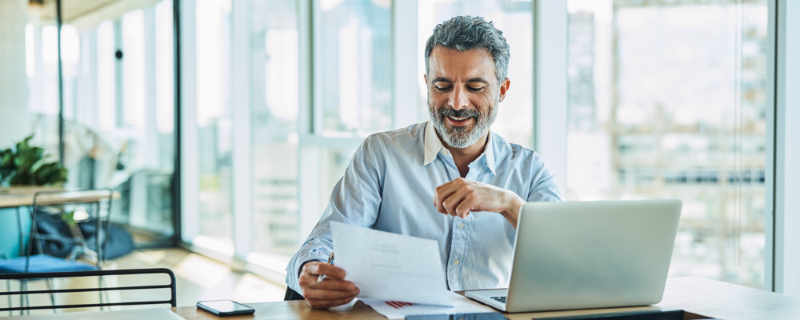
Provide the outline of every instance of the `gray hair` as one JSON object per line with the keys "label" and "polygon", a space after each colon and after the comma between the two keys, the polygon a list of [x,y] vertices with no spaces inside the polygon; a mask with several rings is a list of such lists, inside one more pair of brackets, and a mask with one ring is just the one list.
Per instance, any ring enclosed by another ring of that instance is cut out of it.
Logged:
{"label": "gray hair", "polygon": [[426,74],[428,71],[430,54],[437,45],[463,52],[474,49],[484,48],[492,55],[495,65],[495,74],[498,80],[498,84],[502,84],[507,76],[510,53],[509,46],[502,34],[502,32],[495,27],[492,22],[486,22],[482,17],[462,16],[456,16],[434,28],[432,36],[428,39],[425,50],[425,60]]}

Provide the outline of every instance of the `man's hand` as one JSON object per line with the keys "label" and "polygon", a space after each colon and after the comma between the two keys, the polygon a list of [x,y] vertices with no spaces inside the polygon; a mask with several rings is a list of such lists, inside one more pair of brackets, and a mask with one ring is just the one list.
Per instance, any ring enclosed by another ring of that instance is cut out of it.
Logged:
{"label": "man's hand", "polygon": [[[351,282],[343,280],[346,274],[342,269],[326,263],[315,261],[305,263],[299,277],[299,284],[303,291],[303,295],[310,307],[315,308],[327,308],[346,304],[353,300],[360,290]],[[319,275],[325,275],[325,279],[319,281]]]}
{"label": "man's hand", "polygon": [[466,218],[470,213],[470,211],[486,211],[499,213],[504,216],[511,225],[516,228],[519,210],[526,203],[523,199],[511,191],[494,186],[461,178],[457,178],[436,188],[434,198],[434,205],[440,213]]}

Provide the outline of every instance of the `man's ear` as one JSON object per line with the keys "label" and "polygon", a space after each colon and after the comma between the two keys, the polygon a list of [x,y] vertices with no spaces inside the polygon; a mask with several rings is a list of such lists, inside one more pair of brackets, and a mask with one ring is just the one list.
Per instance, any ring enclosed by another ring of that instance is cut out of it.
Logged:
{"label": "man's ear", "polygon": [[423,77],[426,85],[428,84],[427,75],[428,74],[424,74]]}
{"label": "man's ear", "polygon": [[505,78],[505,79],[501,85],[500,86],[499,102],[502,102],[504,99],[506,95],[507,91],[510,87],[510,80],[509,78]]}

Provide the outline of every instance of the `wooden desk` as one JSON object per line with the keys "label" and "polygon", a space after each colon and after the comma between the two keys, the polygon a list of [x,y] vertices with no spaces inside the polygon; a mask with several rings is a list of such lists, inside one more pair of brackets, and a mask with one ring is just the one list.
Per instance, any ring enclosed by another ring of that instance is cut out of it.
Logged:
{"label": "wooden desk", "polygon": [[[689,319],[700,319],[711,317],[729,320],[760,319],[800,319],[800,298],[750,288],[701,278],[672,278],[668,281],[662,302],[654,306],[663,309],[682,309],[691,313]],[[174,312],[188,320],[226,319],[230,320],[251,319],[301,319],[305,320],[328,319],[385,320],[385,318],[361,302],[356,303],[353,307],[345,311],[318,310],[309,308],[304,301],[249,303],[257,312],[249,316],[225,317],[215,317],[192,306],[173,308]],[[619,308],[550,312],[505,314],[512,320],[528,320],[540,317],[549,317],[585,314],[593,314],[654,309],[650,307]],[[67,319],[66,314],[40,316],[20,316],[5,318],[10,320]],[[84,312],[82,319],[91,320],[95,319],[110,320],[108,312]],[[132,313],[144,311],[131,310]]]}
{"label": "wooden desk", "polygon": [[[39,196],[38,203],[43,205],[47,205],[69,203],[85,203],[96,202],[108,197],[110,191],[104,190],[89,190],[85,191],[68,191],[56,194],[43,194]],[[12,187],[10,188],[0,188],[0,208],[27,206],[33,205],[33,197],[36,192],[55,191],[66,191],[59,188],[37,187]],[[114,191],[111,198],[116,199],[120,198],[120,192]]]}

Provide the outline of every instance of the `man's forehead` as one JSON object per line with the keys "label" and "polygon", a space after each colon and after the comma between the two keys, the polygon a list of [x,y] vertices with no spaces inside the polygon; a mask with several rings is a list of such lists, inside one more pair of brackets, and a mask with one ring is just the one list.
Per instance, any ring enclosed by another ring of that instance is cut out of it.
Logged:
{"label": "man's forehead", "polygon": [[492,57],[488,50],[481,48],[464,51],[460,51],[441,46],[437,46],[431,52],[431,56],[429,60],[430,78],[448,78],[458,76],[468,79],[477,78],[482,78],[488,81],[495,78],[494,69],[494,62]]}

